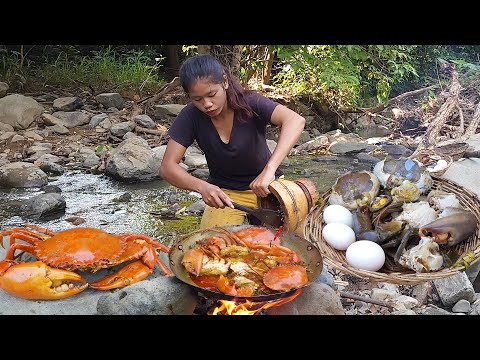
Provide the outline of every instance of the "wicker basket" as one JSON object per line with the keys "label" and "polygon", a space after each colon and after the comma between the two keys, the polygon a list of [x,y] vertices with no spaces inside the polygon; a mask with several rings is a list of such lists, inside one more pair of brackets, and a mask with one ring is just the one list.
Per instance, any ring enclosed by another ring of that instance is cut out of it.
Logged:
{"label": "wicker basket", "polygon": [[[441,270],[425,273],[417,273],[412,270],[407,269],[396,272],[390,272],[384,267],[376,272],[353,268],[346,261],[345,251],[336,250],[328,245],[322,237],[323,217],[323,210],[328,205],[328,199],[331,193],[331,189],[322,195],[318,205],[312,208],[305,221],[304,232],[304,237],[318,247],[322,254],[325,263],[330,266],[346,274],[350,274],[368,280],[378,282],[385,282],[403,285],[413,285],[436,279],[444,278],[465,270],[465,265],[440,269]],[[452,181],[432,176],[433,180],[433,184],[432,189],[440,189],[455,194],[463,208],[472,212],[477,217],[477,225],[476,232],[468,239],[453,248],[461,254],[459,258],[462,258],[468,254],[472,257],[469,266],[479,260],[480,254],[480,201],[475,194]]]}

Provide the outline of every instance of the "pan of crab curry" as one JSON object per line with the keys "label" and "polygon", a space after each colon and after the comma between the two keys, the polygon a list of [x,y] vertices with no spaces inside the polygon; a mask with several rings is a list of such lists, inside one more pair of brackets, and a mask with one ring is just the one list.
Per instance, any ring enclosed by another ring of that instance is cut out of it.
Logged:
{"label": "pan of crab curry", "polygon": [[177,240],[171,247],[169,253],[169,262],[172,271],[178,279],[194,287],[200,292],[207,296],[218,299],[231,300],[236,299],[257,302],[269,301],[292,295],[297,290],[305,287],[312,283],[322,273],[323,263],[320,251],[311,242],[293,233],[277,234],[277,231],[266,227],[247,225],[235,225],[237,226],[214,227],[197,230],[185,235]]}

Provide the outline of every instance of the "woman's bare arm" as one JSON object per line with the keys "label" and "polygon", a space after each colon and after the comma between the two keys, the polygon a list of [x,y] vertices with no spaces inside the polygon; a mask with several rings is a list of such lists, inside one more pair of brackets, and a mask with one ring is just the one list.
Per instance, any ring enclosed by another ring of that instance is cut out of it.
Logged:
{"label": "woman's bare arm", "polygon": [[275,179],[275,173],[277,169],[293,147],[300,136],[305,126],[305,118],[294,111],[282,105],[278,105],[272,113],[271,122],[280,128],[280,134],[278,140],[277,145],[264,169],[249,186],[258,196],[264,197],[271,193],[268,189],[269,184]]}
{"label": "woman's bare arm", "polygon": [[182,145],[171,139],[168,142],[167,146],[160,168],[160,176],[169,183],[179,188],[197,192],[201,194],[202,198],[207,205],[217,208],[224,208],[226,205],[233,208],[233,205],[230,198],[217,186],[195,177],[190,174],[179,165],[187,149]]}

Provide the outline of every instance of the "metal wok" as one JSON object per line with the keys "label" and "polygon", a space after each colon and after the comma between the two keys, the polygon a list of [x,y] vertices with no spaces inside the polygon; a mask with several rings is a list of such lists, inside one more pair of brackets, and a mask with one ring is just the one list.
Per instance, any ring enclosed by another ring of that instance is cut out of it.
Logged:
{"label": "metal wok", "polygon": [[[287,291],[278,292],[271,294],[242,297],[238,296],[236,297],[219,292],[200,287],[192,281],[189,274],[181,263],[184,254],[199,240],[212,236],[219,236],[218,228],[210,228],[194,231],[185,235],[174,243],[170,248],[169,255],[170,268],[177,278],[195,288],[200,292],[208,296],[216,299],[231,300],[248,300],[254,302],[264,302],[274,300],[292,295],[298,288],[291,289]],[[281,245],[289,248],[296,252],[307,268],[308,282],[302,288],[307,286],[313,282],[321,273],[323,268],[323,260],[320,251],[311,243],[307,240],[294,234],[288,233],[284,234],[280,234],[281,241]],[[235,226],[227,226],[220,228],[222,229],[234,232],[244,228],[253,227],[250,225],[239,225]]]}

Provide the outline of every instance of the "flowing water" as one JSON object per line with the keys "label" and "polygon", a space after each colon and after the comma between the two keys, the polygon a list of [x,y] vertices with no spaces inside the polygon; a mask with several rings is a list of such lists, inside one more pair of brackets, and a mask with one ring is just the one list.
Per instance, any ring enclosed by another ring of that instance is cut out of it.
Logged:
{"label": "flowing water", "polygon": [[[162,180],[158,180],[149,182],[125,183],[114,180],[104,175],[96,175],[77,171],[73,171],[49,180],[49,185],[54,185],[59,187],[66,202],[66,212],[60,217],[52,220],[44,221],[29,220],[17,215],[13,215],[7,204],[11,202],[30,198],[44,192],[38,189],[0,189],[0,229],[3,230],[30,222],[56,231],[65,230],[76,226],[66,220],[73,217],[81,217],[86,221],[78,226],[96,227],[112,233],[120,233],[131,232],[147,234],[167,243],[168,237],[181,235],[182,231],[188,232],[194,230],[182,224],[174,230],[168,224],[179,220],[160,219],[156,214],[163,208],[168,208],[172,203],[177,202],[184,206],[199,200],[198,194],[175,188]],[[320,194],[329,190],[337,178],[348,171],[371,170],[371,164],[361,163],[350,157],[336,157],[334,161],[315,161],[313,157],[301,156],[291,156],[289,167],[282,167],[286,179],[293,180],[301,178],[309,178],[314,182]],[[127,201],[120,200],[125,193],[130,194],[131,198]],[[194,227],[199,223],[196,216],[195,221],[188,225]]]}

